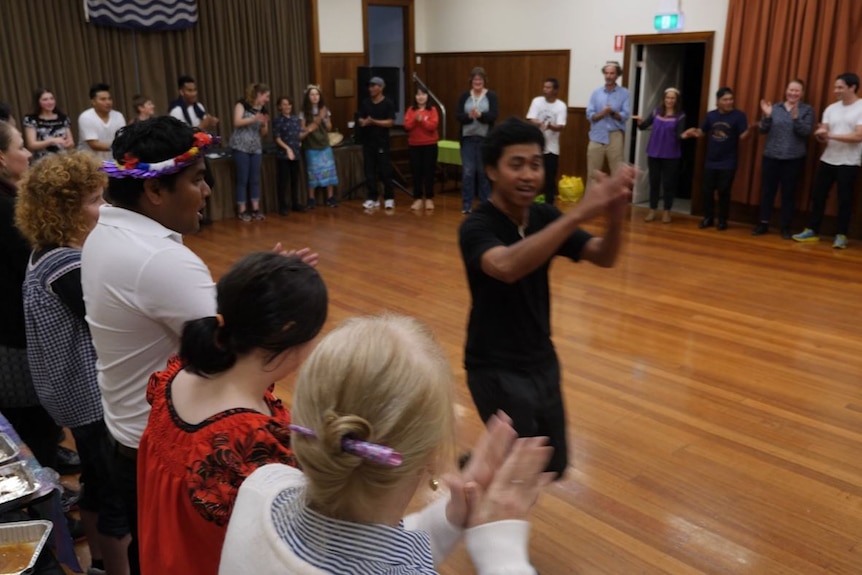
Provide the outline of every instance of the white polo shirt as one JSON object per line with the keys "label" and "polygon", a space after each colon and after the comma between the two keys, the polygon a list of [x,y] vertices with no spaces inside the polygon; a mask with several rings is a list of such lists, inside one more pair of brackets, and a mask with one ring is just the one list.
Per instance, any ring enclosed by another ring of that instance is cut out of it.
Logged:
{"label": "white polo shirt", "polygon": [[126,124],[122,114],[114,110],[110,110],[108,121],[105,122],[99,117],[93,107],[81,113],[78,119],[79,141],[79,147],[94,154],[102,160],[110,160],[112,157],[111,152],[94,151],[86,142],[90,140],[95,140],[108,146],[112,145],[116,132]]}
{"label": "white polo shirt", "polygon": [[98,224],[85,241],[82,253],[81,275],[87,320],[98,359],[97,368],[106,425],[114,438],[127,447],[137,448],[147,423],[150,407],[146,399],[146,389],[151,373],[164,369],[169,356],[178,351],[182,328],[186,321],[216,315],[216,287],[207,267],[200,258],[182,244],[181,235],[134,211],[106,205],[101,207]]}

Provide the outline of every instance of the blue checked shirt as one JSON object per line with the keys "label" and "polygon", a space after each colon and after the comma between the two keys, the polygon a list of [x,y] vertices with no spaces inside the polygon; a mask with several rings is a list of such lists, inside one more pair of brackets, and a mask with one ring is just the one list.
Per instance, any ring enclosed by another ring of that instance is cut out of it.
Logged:
{"label": "blue checked shirt", "polygon": [[[625,87],[617,86],[609,92],[604,85],[592,92],[586,111],[587,118],[590,122],[589,141],[607,145],[610,141],[610,132],[617,131],[625,132],[627,123],[631,116],[629,91]],[[596,122],[592,121],[593,116],[603,110],[606,105],[610,105],[612,109],[620,114],[621,118],[618,120],[609,114]]]}

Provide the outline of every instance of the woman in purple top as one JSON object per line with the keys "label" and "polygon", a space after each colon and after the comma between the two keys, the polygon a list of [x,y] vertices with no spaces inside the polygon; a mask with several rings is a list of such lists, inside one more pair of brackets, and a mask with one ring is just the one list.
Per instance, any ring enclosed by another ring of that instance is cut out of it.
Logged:
{"label": "woman in purple top", "polygon": [[650,195],[650,209],[644,220],[648,222],[655,220],[660,191],[664,189],[663,201],[664,213],[661,222],[668,223],[672,222],[671,211],[678,183],[681,158],[681,148],[680,144],[684,131],[685,115],[681,110],[680,91],[670,86],[664,91],[663,104],[645,119],[638,116],[633,117],[640,130],[652,129],[647,148]]}

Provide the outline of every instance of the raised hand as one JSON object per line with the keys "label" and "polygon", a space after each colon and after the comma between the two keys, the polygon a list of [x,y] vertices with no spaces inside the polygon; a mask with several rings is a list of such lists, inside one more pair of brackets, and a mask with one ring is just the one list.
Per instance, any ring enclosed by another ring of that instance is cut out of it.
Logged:
{"label": "raised hand", "polygon": [[762,99],[760,102],[760,107],[762,112],[765,117],[770,117],[772,113],[773,107],[772,102]]}

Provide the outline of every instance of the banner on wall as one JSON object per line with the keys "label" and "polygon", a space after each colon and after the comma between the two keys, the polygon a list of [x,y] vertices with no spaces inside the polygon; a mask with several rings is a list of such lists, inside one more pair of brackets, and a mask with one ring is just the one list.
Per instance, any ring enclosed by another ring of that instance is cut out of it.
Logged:
{"label": "banner on wall", "polygon": [[85,13],[87,21],[95,24],[100,25],[142,30],[178,30],[191,28],[197,23],[198,17],[197,4],[196,0],[85,0]]}

